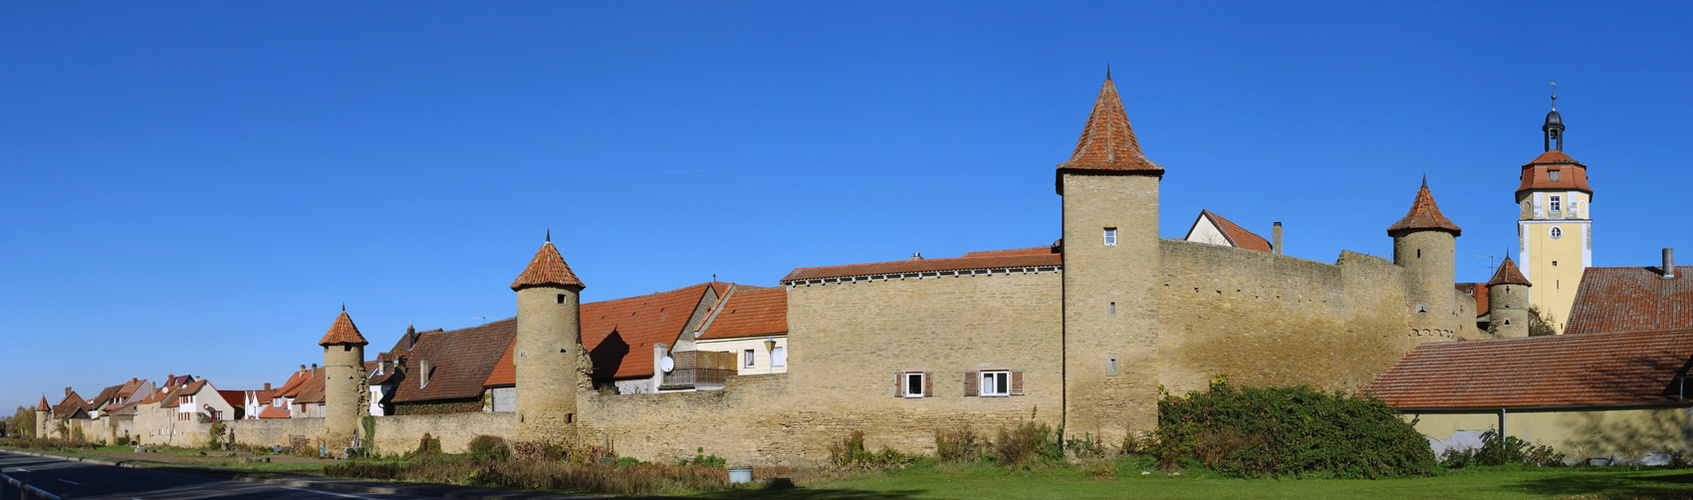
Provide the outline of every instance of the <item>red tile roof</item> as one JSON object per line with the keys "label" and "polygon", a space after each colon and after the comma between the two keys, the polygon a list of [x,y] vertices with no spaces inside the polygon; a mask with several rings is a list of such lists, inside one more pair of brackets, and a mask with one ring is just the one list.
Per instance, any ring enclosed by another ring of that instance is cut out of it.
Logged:
{"label": "red tile roof", "polygon": [[1589,267],[1584,272],[1565,329],[1566,334],[1678,328],[1693,328],[1693,278],[1688,278],[1684,271],[1678,271],[1675,278],[1667,279],[1661,278],[1661,269],[1654,267]]}
{"label": "red tile roof", "polygon": [[[1273,252],[1273,248],[1270,242],[1262,237],[1245,229],[1213,212],[1202,209],[1199,219],[1195,221],[1195,228],[1200,220],[1209,220],[1233,247],[1264,252]],[[1189,233],[1191,237],[1192,228]]]}
{"label": "red tile roof", "polygon": [[593,379],[598,380],[651,376],[653,365],[653,344],[664,343],[671,347],[683,332],[696,308],[707,297],[705,292],[712,284],[706,283],[654,294],[581,305],[582,340],[594,363]]}
{"label": "red tile roof", "polygon": [[575,276],[549,239],[537,252],[528,266],[514,281],[511,286],[514,291],[527,287],[547,285],[585,287],[583,283]]}
{"label": "red tile roof", "polygon": [[1028,248],[996,250],[978,251],[967,252],[963,258],[988,257],[1026,256],[1031,255],[1045,255],[1054,253],[1052,246],[1041,246]]}
{"label": "red tile roof", "polygon": [[501,356],[496,362],[493,369],[483,384],[485,388],[500,387],[510,387],[516,385],[515,374],[515,366],[513,360],[513,352],[515,348],[515,338],[512,343],[508,345]]}
{"label": "red tile roof", "polygon": [[1164,169],[1146,158],[1142,153],[1113,82],[1108,77],[1102,87],[1071,158],[1057,166],[1059,175],[1058,190],[1062,195],[1062,176],[1066,171],[1133,173],[1160,175],[1164,174]]}
{"label": "red tile roof", "polygon": [[1034,267],[1057,266],[1062,264],[1061,254],[1053,252],[1048,248],[1044,254],[1031,249],[1018,250],[1013,253],[973,252],[964,257],[909,260],[835,266],[797,268],[780,280],[784,283],[812,279],[940,271],[986,269],[1021,267]]}
{"label": "red tile roof", "polygon": [[1489,286],[1508,284],[1532,286],[1528,279],[1523,275],[1515,264],[1512,259],[1506,257],[1496,271],[1494,275],[1486,285]]}
{"label": "red tile roof", "polygon": [[[1521,182],[1516,192],[1520,196],[1531,190],[1556,190],[1565,191],[1572,190],[1585,192],[1591,195],[1592,191],[1587,182],[1586,166],[1566,155],[1561,151],[1553,150],[1546,152],[1523,166],[1520,178]],[[1559,180],[1555,182],[1551,180],[1550,171],[1560,171]]]}
{"label": "red tile roof", "polygon": [[67,388],[67,393],[65,397],[59,404],[52,407],[53,418],[67,418],[74,417],[81,411],[85,417],[88,407],[87,402],[74,392]]}
{"label": "red tile roof", "polygon": [[302,366],[300,370],[293,372],[287,380],[280,386],[274,389],[274,394],[281,397],[292,398],[297,397],[303,385],[310,379],[311,371]]}
{"label": "red tile roof", "polygon": [[1476,305],[1475,311],[1478,318],[1489,314],[1489,292],[1487,286],[1481,283],[1455,283],[1455,288],[1474,298]]}
{"label": "red tile roof", "polygon": [[292,402],[294,404],[324,403],[325,368],[311,369],[300,385]]}
{"label": "red tile roof", "polygon": [[[509,318],[474,327],[449,331],[419,333],[417,344],[404,354],[404,371],[398,375],[391,402],[399,404],[412,404],[433,401],[480,398],[486,381],[502,354],[515,340],[517,318]],[[428,385],[422,385],[424,360],[428,365]]]}
{"label": "red tile roof", "polygon": [[1401,233],[1415,230],[1430,229],[1447,231],[1458,237],[1461,233],[1461,228],[1443,216],[1437,207],[1425,180],[1416,197],[1411,208],[1406,216],[1387,229],[1389,236],[1396,236]]}
{"label": "red tile roof", "polygon": [[40,400],[39,404],[35,409],[35,411],[51,411],[51,407],[49,406],[47,401],[44,396]]}
{"label": "red tile roof", "polygon": [[164,398],[161,407],[179,407],[181,402],[181,397],[197,394],[207,383],[205,379],[200,379],[180,387]]}
{"label": "red tile roof", "polygon": [[700,340],[784,335],[788,332],[787,315],[787,290],[783,287],[763,287],[737,286],[727,299],[716,306],[722,309],[698,338]]}
{"label": "red tile roof", "polygon": [[217,390],[218,395],[234,408],[245,408],[245,393],[241,390]]}
{"label": "red tile roof", "polygon": [[1391,407],[1399,409],[1480,408],[1678,403],[1676,376],[1686,374],[1693,355],[1693,329],[1590,335],[1565,335],[1427,344],[1417,347],[1373,382],[1368,390]]}
{"label": "red tile roof", "polygon": [[291,418],[291,411],[288,405],[277,406],[267,403],[264,409],[261,410],[257,417],[262,419],[267,418]]}
{"label": "red tile roof", "polygon": [[368,343],[359,331],[344,309],[343,309],[319,343],[320,346],[345,344],[358,345],[367,345]]}

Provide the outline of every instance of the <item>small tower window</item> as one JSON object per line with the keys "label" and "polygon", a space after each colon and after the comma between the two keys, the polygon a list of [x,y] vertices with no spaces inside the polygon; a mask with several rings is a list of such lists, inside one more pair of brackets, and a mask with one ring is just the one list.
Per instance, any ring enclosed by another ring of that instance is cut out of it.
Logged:
{"label": "small tower window", "polygon": [[1557,195],[1550,195],[1549,198],[1549,211],[1554,212],[1561,212],[1561,196]]}
{"label": "small tower window", "polygon": [[557,304],[563,304],[565,301],[565,295],[563,294],[557,294],[555,299]]}
{"label": "small tower window", "polygon": [[1117,228],[1113,227],[1109,227],[1104,229],[1103,234],[1103,242],[1105,246],[1117,246]]}
{"label": "small tower window", "polygon": [[1117,312],[1116,303],[1111,301],[1109,304],[1108,317],[1116,317]]}
{"label": "small tower window", "polygon": [[1549,236],[1554,239],[1558,239],[1561,238],[1563,231],[1562,233],[1561,227],[1553,226],[1549,231]]}
{"label": "small tower window", "polygon": [[1549,177],[1551,182],[1559,182],[1560,178],[1560,170],[1549,170]]}

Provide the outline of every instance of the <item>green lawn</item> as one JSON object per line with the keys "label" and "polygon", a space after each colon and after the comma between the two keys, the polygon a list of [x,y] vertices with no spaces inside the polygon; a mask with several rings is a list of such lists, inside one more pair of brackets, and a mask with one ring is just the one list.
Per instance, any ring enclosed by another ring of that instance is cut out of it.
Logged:
{"label": "green lawn", "polygon": [[1109,498],[1292,498],[1306,500],[1328,499],[1435,498],[1442,500],[1565,497],[1603,498],[1693,498],[1693,469],[1564,468],[1463,470],[1425,478],[1381,480],[1332,480],[1225,479],[1200,470],[1176,477],[1157,472],[1142,476],[1139,469],[1120,471],[1116,479],[1095,480],[1074,469],[1021,472],[989,467],[916,466],[903,471],[860,474],[837,480],[811,482],[800,489],[783,492],[744,490],[702,495],[708,498],[733,499],[783,498],[872,500],[1009,498],[1030,499]]}

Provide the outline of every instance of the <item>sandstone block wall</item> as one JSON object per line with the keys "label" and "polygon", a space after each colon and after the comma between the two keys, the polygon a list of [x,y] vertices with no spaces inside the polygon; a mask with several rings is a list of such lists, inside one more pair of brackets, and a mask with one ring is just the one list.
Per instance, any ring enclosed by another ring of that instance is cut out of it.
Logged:
{"label": "sandstone block wall", "polygon": [[324,434],[324,418],[278,418],[276,419],[256,419],[228,422],[236,443],[264,447],[282,446],[287,447],[291,445],[290,436],[300,436],[312,441],[313,445]]}
{"label": "sandstone block wall", "polygon": [[375,417],[375,432],[376,452],[385,455],[401,454],[418,449],[423,434],[427,433],[441,442],[442,450],[447,453],[463,453],[467,451],[470,440],[479,435],[489,435],[502,437],[508,441],[518,440],[517,419],[515,412],[474,412],[466,413],[423,415],[410,415]]}

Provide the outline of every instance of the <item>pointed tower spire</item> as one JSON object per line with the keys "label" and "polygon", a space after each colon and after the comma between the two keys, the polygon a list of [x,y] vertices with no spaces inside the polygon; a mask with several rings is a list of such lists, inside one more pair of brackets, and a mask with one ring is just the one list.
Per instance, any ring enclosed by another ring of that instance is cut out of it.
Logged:
{"label": "pointed tower spire", "polygon": [[1450,232],[1455,236],[1461,235],[1461,228],[1443,216],[1439,210],[1426,183],[1426,174],[1423,183],[1407,215],[1387,229],[1389,236],[1396,236],[1401,233],[1416,230],[1438,230]]}
{"label": "pointed tower spire", "polygon": [[362,336],[356,326],[347,314],[343,304],[343,309],[323,338],[319,342],[319,346],[347,344],[352,345],[365,345],[369,344]]}
{"label": "pointed tower spire", "polygon": [[1164,168],[1144,157],[1116,89],[1108,74],[1070,159],[1056,166],[1060,176],[1066,172],[1128,173],[1163,176]]}
{"label": "pointed tower spire", "polygon": [[574,274],[549,240],[541,246],[526,269],[516,279],[511,286],[514,291],[533,286],[542,286],[546,285],[586,287]]}
{"label": "pointed tower spire", "polygon": [[43,394],[37,407],[36,406],[35,411],[42,412],[46,412],[52,410]]}
{"label": "pointed tower spire", "polygon": [[1523,275],[1518,267],[1508,255],[1500,265],[1491,279],[1485,286],[1492,286],[1504,284],[1508,284],[1528,286],[1532,286],[1528,279]]}
{"label": "pointed tower spire", "polygon": [[550,243],[550,229],[549,227],[546,231],[545,241],[546,243]]}

